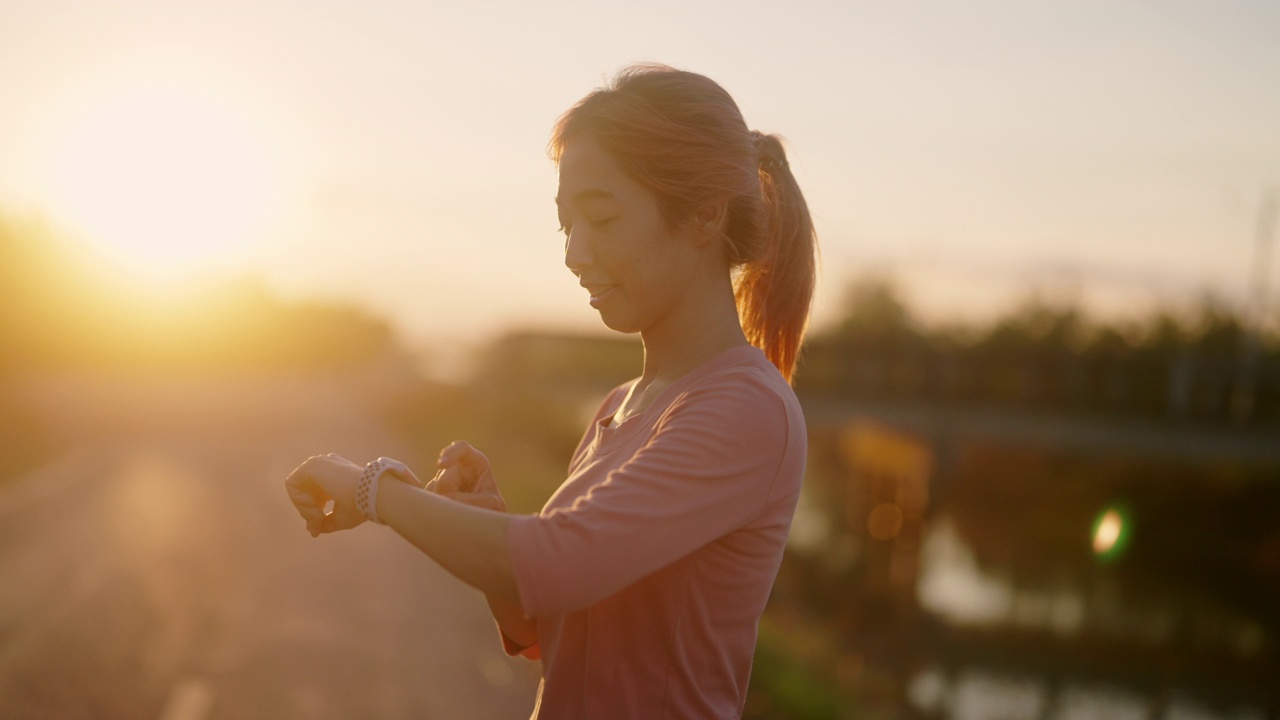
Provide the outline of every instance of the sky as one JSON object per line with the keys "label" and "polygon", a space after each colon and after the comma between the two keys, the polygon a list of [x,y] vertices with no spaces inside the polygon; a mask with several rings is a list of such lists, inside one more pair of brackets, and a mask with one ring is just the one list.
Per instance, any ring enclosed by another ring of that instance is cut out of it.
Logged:
{"label": "sky", "polygon": [[1280,4],[1266,0],[867,2],[449,2],[224,0],[214,3],[5,0],[0,5],[0,213],[41,216],[87,242],[118,272],[175,285],[246,273],[287,297],[353,300],[387,316],[415,343],[475,341],[516,326],[582,330],[600,327],[585,293],[566,270],[554,212],[555,169],[544,153],[548,132],[558,115],[629,62],[656,61],[709,75],[733,94],[751,127],[787,137],[791,164],[815,216],[823,255],[814,322],[835,318],[849,279],[870,272],[894,278],[921,313],[938,320],[982,318],[1033,292],[1077,300],[1098,312],[1122,315],[1215,293],[1237,302],[1246,298],[1261,200],[1267,186],[1280,186]]}

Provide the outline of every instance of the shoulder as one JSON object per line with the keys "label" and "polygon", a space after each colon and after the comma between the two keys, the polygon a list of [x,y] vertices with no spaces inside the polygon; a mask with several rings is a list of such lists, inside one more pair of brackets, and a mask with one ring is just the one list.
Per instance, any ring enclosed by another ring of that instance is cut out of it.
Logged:
{"label": "shoulder", "polygon": [[699,466],[703,475],[733,477],[743,482],[758,483],[760,509],[773,509],[788,518],[798,496],[807,455],[807,430],[802,410],[791,386],[757,349],[758,357],[716,368],[687,385],[665,410],[655,429],[655,436],[686,466]]}
{"label": "shoulder", "polygon": [[702,374],[684,388],[665,410],[658,422],[660,427],[667,423],[685,424],[695,421],[705,424],[708,431],[720,435],[731,435],[736,441],[732,444],[759,443],[777,449],[805,436],[804,417],[794,391],[774,366],[755,347],[734,354],[733,359]]}
{"label": "shoulder", "polygon": [[731,360],[722,363],[702,374],[687,386],[673,402],[672,406],[696,402],[722,406],[727,410],[755,410],[763,412],[799,410],[799,403],[790,385],[757,348],[749,347],[734,353]]}

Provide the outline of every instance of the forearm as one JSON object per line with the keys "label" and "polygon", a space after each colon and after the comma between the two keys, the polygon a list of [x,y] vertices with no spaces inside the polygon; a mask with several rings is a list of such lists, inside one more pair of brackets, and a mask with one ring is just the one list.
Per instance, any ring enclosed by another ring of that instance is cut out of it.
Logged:
{"label": "forearm", "polygon": [[485,595],[491,612],[501,631],[510,641],[521,648],[526,648],[534,644],[537,640],[536,621],[525,616],[519,602],[515,600],[501,598],[490,595]]}
{"label": "forearm", "polygon": [[487,597],[519,607],[519,597],[506,538],[511,516],[459,503],[385,477],[377,492],[377,515],[399,534],[463,582],[484,592]]}

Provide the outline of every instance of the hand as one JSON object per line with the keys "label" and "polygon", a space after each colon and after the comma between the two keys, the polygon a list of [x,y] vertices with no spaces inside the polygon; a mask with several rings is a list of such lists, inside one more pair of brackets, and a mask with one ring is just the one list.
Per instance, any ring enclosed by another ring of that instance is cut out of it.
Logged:
{"label": "hand", "polygon": [[440,469],[426,487],[428,491],[471,505],[506,513],[506,504],[500,492],[487,457],[465,442],[455,441],[441,451],[437,465]]}
{"label": "hand", "polygon": [[[287,492],[296,509],[306,522],[307,529],[314,538],[320,534],[353,528],[364,522],[366,518],[355,506],[355,489],[363,468],[333,453],[310,457],[291,473],[285,482]],[[331,500],[333,504],[332,512],[325,513],[325,507]]]}

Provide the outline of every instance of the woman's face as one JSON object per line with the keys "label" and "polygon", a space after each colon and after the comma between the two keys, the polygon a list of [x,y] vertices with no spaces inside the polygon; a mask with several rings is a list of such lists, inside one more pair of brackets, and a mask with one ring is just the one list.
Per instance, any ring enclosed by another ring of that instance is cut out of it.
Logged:
{"label": "woman's face", "polygon": [[566,235],[565,263],[590,294],[590,304],[600,312],[603,322],[612,329],[624,332],[645,331],[665,319],[691,295],[688,291],[698,259],[695,246],[686,231],[671,232],[665,227],[656,198],[644,187],[624,173],[604,150],[589,136],[567,142],[560,160],[557,202],[559,219]]}

